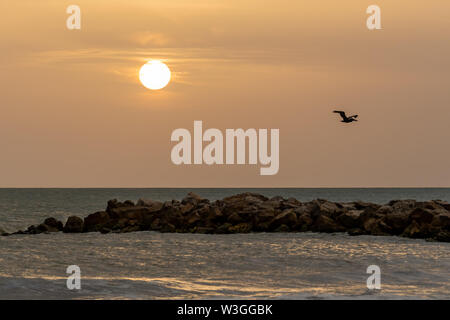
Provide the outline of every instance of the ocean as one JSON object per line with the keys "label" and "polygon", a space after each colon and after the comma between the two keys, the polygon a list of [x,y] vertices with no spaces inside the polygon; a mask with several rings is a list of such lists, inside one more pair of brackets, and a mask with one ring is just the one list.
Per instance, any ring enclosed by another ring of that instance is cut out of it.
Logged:
{"label": "ocean", "polygon": [[[258,233],[225,235],[175,234],[151,232],[136,232],[123,234],[67,234],[59,233],[0,237],[0,299],[252,299],[450,299],[450,244],[403,238],[366,236],[351,237],[345,234],[293,233]],[[82,217],[105,208],[108,200],[112,199],[137,201],[140,197],[158,200],[182,199],[190,190],[212,200],[247,191],[273,196],[294,197],[301,201],[323,198],[333,201],[350,201],[359,200],[384,204],[393,199],[440,200],[450,201],[450,188],[425,188],[284,189],[269,189],[0,189],[0,228],[10,232],[26,228],[52,216],[64,222],[69,215],[76,215]],[[66,270],[69,265],[78,265],[81,270],[81,290],[69,290],[66,285],[67,275]],[[378,265],[381,271],[381,290],[368,290],[366,283],[368,276],[367,267],[371,265]]]}

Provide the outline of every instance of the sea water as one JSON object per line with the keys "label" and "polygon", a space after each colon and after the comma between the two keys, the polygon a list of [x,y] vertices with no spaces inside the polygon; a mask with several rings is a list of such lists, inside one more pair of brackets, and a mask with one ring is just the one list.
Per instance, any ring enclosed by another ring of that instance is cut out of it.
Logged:
{"label": "sea water", "polygon": [[[149,232],[137,232],[122,234],[67,234],[59,233],[0,237],[0,299],[195,299],[241,298],[248,299],[272,298],[279,299],[450,299],[450,244],[396,237],[350,236],[343,234],[297,233],[261,233],[222,235],[180,234]],[[385,203],[392,199],[441,200],[450,201],[450,189],[0,189],[0,228],[10,232],[38,223],[51,216],[64,221],[70,215],[82,216],[105,208],[107,200],[114,198],[135,201],[139,198],[162,200],[181,199],[190,191],[213,200],[245,191],[258,192],[270,196],[294,197],[302,201],[322,198],[334,201],[352,201],[357,200]],[[69,290],[66,285],[68,265],[78,265],[81,270],[81,290]],[[369,276],[366,272],[369,265],[378,265],[381,270],[381,290],[368,290],[366,283]]]}

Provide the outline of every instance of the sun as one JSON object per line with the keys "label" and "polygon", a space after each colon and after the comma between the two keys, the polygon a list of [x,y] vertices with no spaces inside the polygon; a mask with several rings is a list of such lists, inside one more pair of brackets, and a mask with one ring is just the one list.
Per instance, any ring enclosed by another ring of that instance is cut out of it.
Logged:
{"label": "sun", "polygon": [[147,88],[152,90],[156,90],[164,88],[169,82],[171,78],[171,72],[169,68],[165,64],[160,61],[156,60],[152,60],[143,65],[140,69],[139,74],[139,78],[142,84]]}

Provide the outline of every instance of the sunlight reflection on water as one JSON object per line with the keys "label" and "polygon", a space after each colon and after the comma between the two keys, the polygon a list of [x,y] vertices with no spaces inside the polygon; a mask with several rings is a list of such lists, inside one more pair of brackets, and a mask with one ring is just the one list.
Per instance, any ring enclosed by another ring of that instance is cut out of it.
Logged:
{"label": "sunlight reflection on water", "polygon": [[[450,298],[450,244],[391,237],[376,237],[370,236],[352,237],[342,234],[295,233],[218,235],[182,234],[163,234],[152,232],[139,232],[126,234],[58,234],[27,236],[0,237],[0,298],[118,298],[149,299],[172,298],[339,298]],[[78,264],[82,271],[83,289],[77,293],[70,292],[65,288],[66,267],[72,264]],[[382,273],[382,291],[369,293],[366,286],[366,267],[372,264],[380,265]]]}

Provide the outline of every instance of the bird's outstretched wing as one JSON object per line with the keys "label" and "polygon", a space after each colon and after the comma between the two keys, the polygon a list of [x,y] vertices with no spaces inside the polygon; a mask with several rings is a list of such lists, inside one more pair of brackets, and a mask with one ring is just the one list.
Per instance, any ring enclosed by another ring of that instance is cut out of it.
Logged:
{"label": "bird's outstretched wing", "polygon": [[358,118],[358,115],[353,115],[348,118]]}
{"label": "bird's outstretched wing", "polygon": [[338,111],[336,110],[332,112],[337,113],[345,120],[346,118],[347,120],[347,118],[344,111]]}

